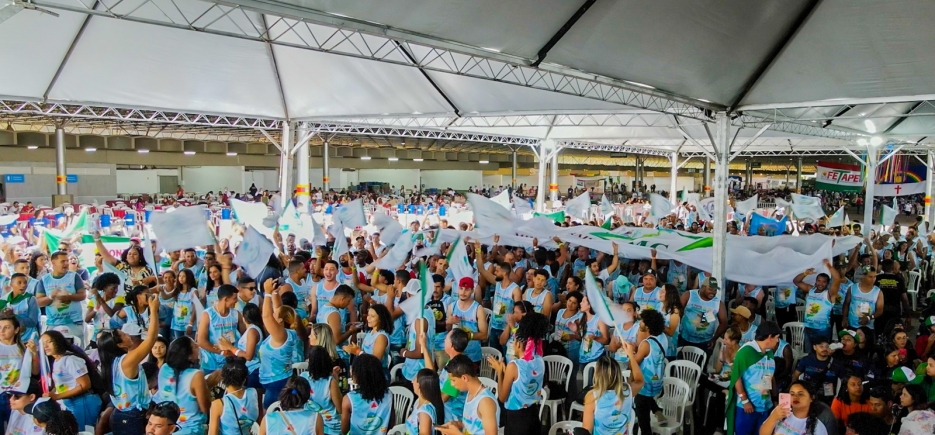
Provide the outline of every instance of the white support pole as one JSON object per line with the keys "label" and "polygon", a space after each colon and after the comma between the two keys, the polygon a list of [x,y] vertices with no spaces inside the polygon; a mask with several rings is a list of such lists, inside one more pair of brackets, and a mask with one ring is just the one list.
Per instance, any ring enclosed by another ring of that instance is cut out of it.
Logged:
{"label": "white support pole", "polygon": [[730,119],[725,111],[716,114],[716,130],[715,139],[717,140],[714,183],[714,198],[715,210],[714,214],[713,249],[714,255],[711,273],[717,279],[721,286],[721,297],[723,301],[726,297],[725,288],[727,227],[726,223],[728,195],[728,184],[731,142],[730,129]]}
{"label": "white support pole", "polygon": [[546,182],[545,184],[548,156],[546,141],[540,143],[538,147],[538,158],[539,168],[537,181],[536,210],[540,213],[544,213],[546,208],[545,205],[545,198]]}
{"label": "white support pole", "polygon": [[935,181],[932,175],[935,170],[935,150],[929,149],[927,153],[927,160],[928,174],[926,182],[925,205],[925,212],[929,226],[928,231],[935,229],[935,207],[933,207],[931,200]]}
{"label": "white support pole", "polygon": [[330,158],[329,153],[330,143],[326,140],[323,144],[322,156],[323,168],[322,188],[323,192],[328,192],[330,189]]}
{"label": "white support pole", "polygon": [[281,206],[284,208],[291,199],[292,190],[290,180],[290,174],[292,167],[292,157],[291,153],[292,147],[292,128],[290,122],[284,122],[283,125],[281,142],[280,146],[281,150],[280,167],[280,188]]}
{"label": "white support pole", "polygon": [[677,177],[679,165],[678,158],[678,152],[672,152],[670,155],[670,164],[671,168],[670,173],[670,190],[669,199],[672,204],[678,204],[677,191]]}
{"label": "white support pole", "polygon": [[704,159],[703,174],[703,182],[702,197],[707,197],[711,187],[710,166],[711,159],[705,155]]}
{"label": "white support pole", "polygon": [[803,161],[802,157],[798,157],[797,162],[797,169],[796,188],[796,192],[801,194],[802,190],[802,171]]}
{"label": "white support pole", "polygon": [[518,187],[517,182],[518,157],[517,152],[514,148],[512,154],[511,180],[511,185],[514,190]]}
{"label": "white support pole", "polygon": [[550,151],[551,157],[549,167],[550,165],[550,173],[549,196],[551,202],[557,201],[559,199],[558,184],[558,169],[557,156],[559,151],[556,148]]}
{"label": "white support pole", "polygon": [[304,212],[308,209],[310,202],[310,184],[309,177],[310,153],[308,139],[308,124],[304,122],[299,124],[297,129],[296,136],[301,142],[296,144],[297,150],[295,151],[296,157],[297,173],[295,189],[296,193],[297,209]]}
{"label": "white support pole", "polygon": [[864,212],[862,231],[863,236],[869,236],[870,232],[873,228],[873,215],[875,176],[878,163],[878,149],[872,146],[868,146],[867,161],[865,167],[865,185]]}
{"label": "white support pole", "polygon": [[57,123],[55,129],[56,173],[56,177],[57,195],[67,195],[67,173],[65,155],[64,132],[62,123]]}

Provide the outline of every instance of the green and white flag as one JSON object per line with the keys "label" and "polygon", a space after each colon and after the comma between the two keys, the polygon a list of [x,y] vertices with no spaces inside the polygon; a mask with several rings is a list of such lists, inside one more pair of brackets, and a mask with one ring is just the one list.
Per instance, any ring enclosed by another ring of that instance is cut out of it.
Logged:
{"label": "green and white flag", "polygon": [[424,260],[419,265],[419,279],[410,281],[407,285],[404,291],[409,293],[409,297],[398,305],[406,317],[406,325],[411,324],[418,318],[426,318],[425,311],[426,304],[434,290],[434,282],[428,272]]}
{"label": "green and white flag", "polygon": [[85,207],[80,213],[65,230],[63,233],[63,238],[68,238],[81,232],[90,233],[90,226],[91,220]]}
{"label": "green and white flag", "polygon": [[462,277],[473,277],[474,271],[468,256],[463,237],[459,236],[451,245],[446,258],[453,276],[455,284],[459,282]]}
{"label": "green and white flag", "polygon": [[885,227],[888,227],[893,225],[898,214],[898,208],[896,203],[896,199],[894,196],[893,202],[893,206],[891,207],[885,204],[881,204],[881,214],[879,224]]}
{"label": "green and white flag", "polygon": [[[79,246],[79,264],[90,272],[94,272],[96,269],[94,258],[97,248],[92,235],[84,234],[78,242]],[[125,237],[102,235],[101,240],[109,253],[115,258],[120,258],[122,254],[130,245],[130,239]],[[62,233],[52,229],[45,229],[43,232],[47,246],[57,246],[61,239],[63,238]]]}
{"label": "green and white flag", "polygon": [[830,217],[826,225],[828,228],[840,227],[845,225],[846,216],[843,205]]}

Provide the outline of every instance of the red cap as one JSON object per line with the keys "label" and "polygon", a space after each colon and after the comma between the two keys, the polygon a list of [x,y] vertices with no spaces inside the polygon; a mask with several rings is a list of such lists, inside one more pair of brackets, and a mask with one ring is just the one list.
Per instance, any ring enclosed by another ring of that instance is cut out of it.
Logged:
{"label": "red cap", "polygon": [[460,279],[459,283],[459,287],[462,288],[473,288],[475,287],[475,283],[472,277],[464,277]]}

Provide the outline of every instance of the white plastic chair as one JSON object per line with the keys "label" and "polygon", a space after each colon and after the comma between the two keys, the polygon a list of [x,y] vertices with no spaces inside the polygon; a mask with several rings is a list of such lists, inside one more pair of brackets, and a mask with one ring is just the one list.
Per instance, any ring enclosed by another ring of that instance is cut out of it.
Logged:
{"label": "white plastic chair", "polygon": [[308,361],[304,361],[302,362],[294,363],[292,366],[293,369],[297,371],[298,374],[304,373],[308,371]]}
{"label": "white plastic chair", "polygon": [[489,325],[490,320],[493,314],[492,310],[489,308],[484,308],[484,312],[486,313],[487,319],[487,324]]}
{"label": "white plastic chair", "polygon": [[564,431],[561,433],[571,433],[575,428],[579,428],[583,427],[581,422],[577,421],[564,421],[553,424],[549,430],[548,435],[558,435],[560,431]]}
{"label": "white plastic chair", "polygon": [[485,377],[481,377],[477,379],[479,379],[483,386],[492,392],[497,398],[498,390],[498,384],[495,380]]}
{"label": "white plastic chair", "polygon": [[[723,345],[723,338],[718,338],[715,343],[712,353],[713,357],[714,356],[720,355],[721,348]],[[710,358],[707,363],[706,369],[706,373],[714,373],[714,365],[716,358]]]}
{"label": "white plastic chair", "polygon": [[685,360],[676,360],[666,366],[665,377],[667,378],[672,377],[684,381],[689,387],[689,391],[687,401],[687,416],[688,422],[694,434],[695,424],[691,410],[695,397],[695,392],[698,388],[698,386],[702,372],[701,367],[691,361]]}
{"label": "white plastic chair", "polygon": [[699,367],[703,368],[706,366],[707,356],[704,350],[694,346],[683,346],[677,348],[677,359],[685,359],[695,363]]}
{"label": "white plastic chair", "polygon": [[651,426],[653,432],[662,435],[670,435],[683,433],[683,418],[688,407],[687,404],[691,388],[686,382],[674,377],[667,377],[663,379],[663,387],[664,393],[662,398],[658,400],[667,421],[663,424],[653,420]]}
{"label": "white plastic chair", "polygon": [[790,338],[789,345],[792,346],[794,359],[798,360],[805,354],[804,349],[804,323],[800,322],[790,322],[783,326],[783,331],[784,335],[788,332]]}
{"label": "white plastic chair", "polygon": [[259,423],[254,422],[252,426],[251,425],[250,434],[253,435],[259,435],[260,431],[260,428]]}
{"label": "white plastic chair", "polygon": [[[596,372],[596,368],[597,362],[596,361],[587,364],[584,368],[582,373],[583,385],[586,386],[593,382],[594,373]],[[579,412],[583,413],[584,408],[582,403],[575,400],[570,406],[568,415],[569,419],[573,418],[575,412]]]}
{"label": "white plastic chair", "polygon": [[268,407],[265,414],[263,415],[271,415],[276,409],[280,407],[280,403],[279,401],[275,401]]}
{"label": "white plastic chair", "polygon": [[[556,355],[548,355],[543,358],[548,376],[545,380],[562,384],[567,392],[570,386],[573,364],[571,360],[565,357]],[[550,423],[557,423],[559,411],[562,409],[562,399],[554,399],[550,400],[544,395],[542,409],[548,407],[550,411]]]}
{"label": "white plastic chair", "polygon": [[500,351],[491,347],[481,347],[482,357],[480,363],[480,378],[487,378],[496,380],[496,376],[494,371],[487,360],[488,356],[493,356],[499,361],[503,362],[503,357]]}
{"label": "white plastic chair", "polygon": [[772,296],[769,296],[765,304],[766,308],[766,319],[769,321],[776,321],[775,304]]}
{"label": "white plastic chair", "polygon": [[388,435],[408,435],[406,425],[404,424],[400,424],[391,428],[389,432],[388,431]]}
{"label": "white plastic chair", "polygon": [[390,375],[389,379],[391,383],[396,381],[402,369],[404,364],[400,363],[395,365],[390,369]]}
{"label": "white plastic chair", "polygon": [[400,424],[405,424],[405,421],[409,414],[411,405],[414,401],[414,396],[412,392],[404,387],[394,386],[390,386],[390,391],[392,395],[393,405],[393,413],[390,426],[393,427]]}
{"label": "white plastic chair", "polygon": [[797,305],[795,308],[797,316],[798,322],[800,323],[804,322],[805,312],[805,306],[803,305]]}
{"label": "white plastic chair", "polygon": [[909,271],[908,274],[907,293],[910,299],[912,308],[913,311],[917,311],[918,289],[921,275],[919,271]]}

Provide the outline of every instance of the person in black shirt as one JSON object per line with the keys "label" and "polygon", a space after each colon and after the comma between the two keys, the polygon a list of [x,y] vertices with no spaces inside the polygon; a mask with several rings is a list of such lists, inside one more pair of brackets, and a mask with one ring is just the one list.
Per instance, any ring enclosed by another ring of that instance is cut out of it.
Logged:
{"label": "person in black shirt", "polygon": [[824,402],[830,404],[834,396],[834,387],[837,381],[837,376],[834,365],[834,359],[831,357],[832,351],[829,346],[829,339],[826,337],[818,337],[811,343],[813,351],[798,361],[795,368],[792,379],[793,381],[800,380],[810,386],[812,390],[818,392],[818,397]]}
{"label": "person in black shirt", "polygon": [[889,321],[902,318],[901,316],[905,316],[907,323],[912,323],[909,319],[910,313],[905,281],[902,276],[894,272],[894,260],[890,259],[882,260],[882,267],[883,273],[877,275],[876,281],[875,285],[880,288],[883,294],[884,306],[883,314],[874,320],[874,326],[876,331],[883,331],[886,327]]}
{"label": "person in black shirt", "polygon": [[444,352],[444,341],[447,334],[447,329],[446,325],[447,317],[444,301],[444,289],[445,281],[444,277],[438,274],[433,274],[432,277],[434,286],[434,290],[430,300],[426,302],[426,307],[432,311],[435,322],[435,337],[427,337],[435,342],[435,359],[442,362],[447,362],[447,356]]}
{"label": "person in black shirt", "polygon": [[848,372],[857,374],[865,378],[871,366],[871,360],[858,348],[859,336],[855,330],[849,329],[845,329],[838,333],[840,340],[840,347],[833,355],[835,367],[835,372],[841,374]]}

